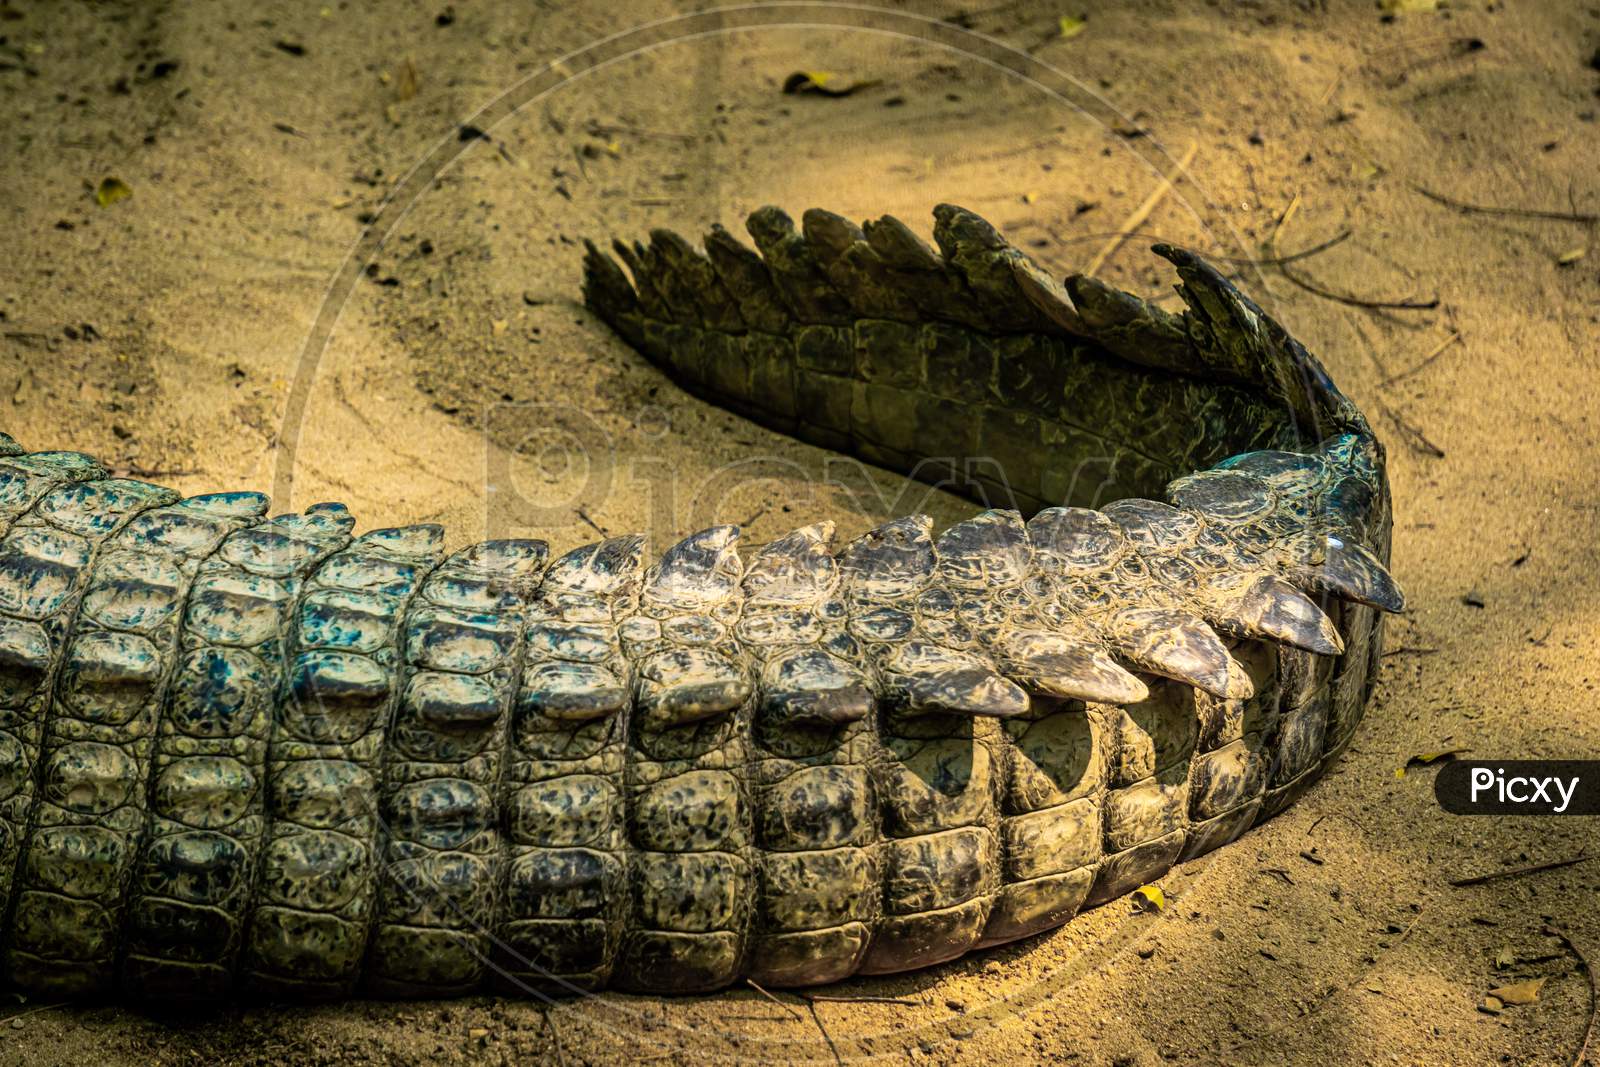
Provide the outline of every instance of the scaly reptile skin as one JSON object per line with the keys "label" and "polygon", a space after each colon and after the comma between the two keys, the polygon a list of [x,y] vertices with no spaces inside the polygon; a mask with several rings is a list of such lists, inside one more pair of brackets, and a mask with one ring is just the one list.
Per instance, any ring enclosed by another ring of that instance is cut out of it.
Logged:
{"label": "scaly reptile skin", "polygon": [[297,997],[623,988],[672,992],[712,990],[742,977],[786,987],[921,967],[1053,927],[1235,837],[1296,798],[1350,740],[1378,669],[1378,610],[1399,610],[1402,596],[1384,569],[1390,522],[1381,451],[1364,421],[1301,346],[1195,256],[1168,248],[1190,310],[1177,316],[1081,277],[1055,283],[970,212],[939,208],[936,254],[890,218],[861,230],[832,214],[808,212],[803,235],[773,208],[750,219],[761,257],[716,230],[703,254],[668,233],[620,251],[634,276],[591,247],[585,289],[593,310],[686,386],[804,438],[1007,503],[935,536],[926,516],[894,520],[833,553],[829,522],[801,528],[741,561],[734,526],[699,531],[647,566],[639,537],[613,538],[550,561],[541,541],[486,541],[441,560],[441,530],[428,525],[351,536],[352,518],[336,503],[268,520],[266,498],[249,492],[192,497],[114,477],[85,455],[0,446],[0,963],[9,982],[34,994],[212,1000],[238,990]]}

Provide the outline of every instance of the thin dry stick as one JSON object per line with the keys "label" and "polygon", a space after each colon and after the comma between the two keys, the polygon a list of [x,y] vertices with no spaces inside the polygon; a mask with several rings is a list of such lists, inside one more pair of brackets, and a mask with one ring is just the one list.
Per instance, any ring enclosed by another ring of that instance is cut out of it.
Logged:
{"label": "thin dry stick", "polygon": [[809,1002],[868,1003],[888,1004],[915,1007],[919,1006],[917,1001],[901,998],[867,995],[834,995],[807,993],[799,993],[801,997]]}
{"label": "thin dry stick", "polygon": [[1163,177],[1156,187],[1128,218],[1117,234],[1106,243],[1091,261],[1083,274],[1092,278],[1105,263],[1122,245],[1132,233],[1138,229],[1172,188],[1177,178],[1182,176],[1197,153],[1198,143],[1192,142],[1171,172]]}
{"label": "thin dry stick", "polygon": [[[1280,256],[1260,257],[1226,255],[1220,252],[1204,252],[1205,257],[1214,261],[1249,267],[1268,267],[1291,263],[1317,255],[1334,247],[1353,236],[1353,231],[1347,229],[1340,232],[1333,237],[1310,247]],[[1144,238],[1156,243],[1175,245],[1182,244],[1162,235],[1146,231],[1099,231],[1066,237],[1053,230],[1048,230],[1060,245],[1066,246],[1079,242],[1120,235],[1126,238]]]}
{"label": "thin dry stick", "polygon": [[1591,1011],[1582,1042],[1579,1047],[1572,1062],[1572,1067],[1583,1067],[1586,1061],[1592,1063],[1589,1059],[1589,1048],[1595,1032],[1597,1018],[1600,1018],[1600,991],[1593,967],[1587,957],[1567,935],[1558,927],[1551,923],[1546,923],[1543,929],[1546,933],[1559,939],[1568,951],[1577,957],[1584,970],[1589,986]]}
{"label": "thin dry stick", "polygon": [[815,1001],[808,999],[808,1009],[818,1029],[833,1055],[836,1062],[840,1067],[844,1067],[844,1061],[831,1035],[824,1024],[817,1010]]}
{"label": "thin dry stick", "polygon": [[781,1008],[795,1019],[803,1021],[803,1016],[793,1007],[777,999],[774,995],[752,979],[746,977],[746,983],[753,989],[768,1000]]}
{"label": "thin dry stick", "polygon": [[550,1032],[556,1061],[559,1067],[566,1067],[566,1063],[563,1044],[558,1026],[554,1017],[552,1005],[545,1005],[543,1012],[546,1024]]}
{"label": "thin dry stick", "polygon": [[1394,383],[1416,374],[1430,365],[1448,348],[1462,338],[1458,330],[1441,342],[1413,367],[1385,378],[1380,384],[1386,385]]}
{"label": "thin dry stick", "polygon": [[1280,264],[1279,268],[1284,277],[1299,288],[1318,296],[1349,306],[1368,309],[1403,310],[1426,310],[1436,308],[1440,302],[1439,298],[1435,297],[1425,301],[1405,300],[1374,300],[1363,298],[1326,289],[1287,269],[1284,265]]}
{"label": "thin dry stick", "polygon": [[1600,214],[1592,213],[1552,211],[1548,210],[1478,205],[1458,200],[1432,191],[1419,185],[1413,185],[1416,191],[1428,198],[1463,213],[1565,221],[1587,224],[1600,223]]}
{"label": "thin dry stick", "polygon": [[1301,195],[1297,192],[1278,219],[1267,241],[1266,246],[1269,250],[1275,249],[1281,233],[1298,210],[1301,202]]}
{"label": "thin dry stick", "polygon": [[[1345,230],[1331,238],[1311,247],[1289,254],[1264,258],[1229,256],[1216,253],[1208,254],[1208,258],[1221,262],[1236,265],[1240,268],[1223,275],[1230,282],[1239,280],[1247,267],[1262,268],[1292,263],[1321,253],[1341,243],[1353,235],[1353,231]],[[1143,298],[1148,302],[1156,302],[1180,296],[1177,290],[1168,290],[1147,295]],[[1171,244],[1175,242],[1162,241]]]}
{"label": "thin dry stick", "polygon": [[[1353,231],[1347,229],[1340,232],[1333,237],[1318,244],[1294,253],[1264,258],[1218,257],[1226,261],[1261,267],[1268,266],[1281,266],[1314,256],[1343,242],[1353,236]],[[1275,248],[1275,244],[1269,247]]]}
{"label": "thin dry stick", "polygon": [[1569,858],[1530,865],[1452,881],[1448,884],[1454,887],[1472,886],[1507,878],[1517,877],[1549,870],[1564,868],[1592,860],[1597,857],[1580,852],[1578,855]]}
{"label": "thin dry stick", "polygon": [[72,1002],[57,1002],[49,1004],[41,1005],[10,1015],[0,1017],[0,1022],[8,1022],[21,1019],[35,1014],[59,1008],[67,1007]]}

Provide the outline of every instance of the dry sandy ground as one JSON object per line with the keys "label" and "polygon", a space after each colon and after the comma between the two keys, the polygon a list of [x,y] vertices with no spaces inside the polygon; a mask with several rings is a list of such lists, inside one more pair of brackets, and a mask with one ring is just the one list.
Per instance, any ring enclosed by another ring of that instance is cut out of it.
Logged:
{"label": "dry sandy ground", "polygon": [[[0,1024],[0,1061],[20,1064],[682,1060],[1030,1060],[1082,1063],[1571,1063],[1593,1010],[1588,975],[1548,924],[1600,966],[1600,862],[1458,889],[1449,880],[1572,855],[1599,844],[1593,819],[1464,821],[1437,811],[1428,770],[1394,776],[1409,755],[1460,746],[1482,756],[1600,756],[1600,568],[1599,253],[1593,229],[1568,221],[1458,213],[1418,195],[1419,184],[1472,203],[1597,212],[1600,10],[1592,1],[1478,0],[1386,21],[1367,0],[1219,3],[916,5],[941,23],[910,35],[791,26],[681,40],[586,73],[461,141],[460,123],[560,55],[678,10],[665,3],[234,3],[0,5],[0,406],[2,427],[32,447],[76,447],[189,491],[292,485],[292,504],[344,498],[368,525],[444,520],[454,542],[531,531],[570,547],[599,527],[647,529],[658,543],[713,518],[744,520],[754,541],[827,514],[849,535],[924,495],[683,397],[576,304],[580,236],[738,220],[760,202],[921,219],[942,199],[979,209],[1056,269],[1084,263],[1192,143],[1193,165],[1144,230],[1224,255],[1255,252],[1293,202],[1278,248],[1301,250],[1350,229],[1350,239],[1294,266],[1317,286],[1373,300],[1439,298],[1433,310],[1368,310],[1309,294],[1268,269],[1242,281],[1320,355],[1389,442],[1396,509],[1395,567],[1413,606],[1393,624],[1378,697],[1347,758],[1291,812],[1165,881],[1172,905],[1155,918],[1112,904],[1049,936],[937,969],[833,990],[909,1003],[767,1001],[748,989],[700,999],[601,997],[558,1007],[496,1000],[237,1009],[213,1020],[156,1020],[109,1006],[14,1005]],[[983,62],[993,45],[946,46],[957,24],[1024,51],[1076,81],[1030,82]],[[781,95],[783,77],[802,68],[882,83],[838,100]],[[1153,294],[1169,280],[1136,240],[1110,260],[1105,276]],[[1477,1009],[1487,988],[1548,974],[1539,1002],[1491,1016]],[[370,270],[355,244],[397,187]],[[337,307],[325,352],[302,359],[319,314]],[[92,191],[112,175],[133,195],[102,209]],[[1082,9],[1084,31],[1060,40],[1057,17]],[[930,500],[942,521],[964,515],[966,504]],[[341,263],[358,278],[342,300]]]}

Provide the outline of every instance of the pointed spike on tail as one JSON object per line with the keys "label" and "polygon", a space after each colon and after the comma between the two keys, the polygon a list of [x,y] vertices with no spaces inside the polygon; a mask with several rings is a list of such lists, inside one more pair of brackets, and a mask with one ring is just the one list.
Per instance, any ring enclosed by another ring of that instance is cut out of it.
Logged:
{"label": "pointed spike on tail", "polygon": [[793,218],[776,205],[763,205],[750,214],[746,221],[746,228],[759,249],[764,253],[768,248],[776,245],[797,234]]}
{"label": "pointed spike on tail", "polygon": [[540,592],[567,592],[605,595],[616,592],[637,581],[642,574],[644,557],[644,539],[642,535],[632,534],[612,538],[573,549],[551,563],[543,579]]}
{"label": "pointed spike on tail", "polygon": [[637,312],[639,307],[638,297],[627,275],[613,258],[600,250],[592,241],[585,239],[583,291],[586,303],[609,322],[619,315]]}
{"label": "pointed spike on tail", "polygon": [[1184,612],[1159,609],[1133,608],[1119,611],[1106,626],[1108,636],[1120,654],[1142,669],[1193,686],[1221,699],[1246,699],[1254,694],[1254,686],[1245,668],[1232,657],[1224,643],[1202,619]]}
{"label": "pointed spike on tail", "polygon": [[1031,561],[1026,529],[1020,514],[1015,510],[987,510],[974,517],[949,527],[937,539],[935,546],[940,576],[954,585],[971,588],[990,587],[997,584],[1013,584],[1027,577]]}
{"label": "pointed spike on tail", "polygon": [[841,256],[857,241],[864,241],[866,236],[863,230],[852,221],[838,214],[813,207],[802,214],[802,232],[807,242],[811,247],[819,263],[826,264]]}
{"label": "pointed spike on tail", "polygon": [[1180,292],[1192,313],[1198,315],[1214,328],[1219,326],[1253,339],[1260,337],[1265,329],[1265,314],[1207,262],[1189,250],[1159,242],[1151,247],[1153,252],[1175,264],[1184,283]]}
{"label": "pointed spike on tail", "polygon": [[433,559],[438,557],[442,551],[444,532],[442,525],[430,523],[398,528],[386,528],[368,531],[356,539],[358,543],[394,555],[417,559]]}
{"label": "pointed spike on tail", "polygon": [[1276,501],[1275,493],[1264,480],[1244,471],[1222,470],[1208,470],[1181,477],[1167,486],[1167,497],[1177,506],[1196,513],[1208,520],[1229,524],[1243,523],[1262,518],[1273,511]]}
{"label": "pointed spike on tail", "polygon": [[1344,645],[1333,623],[1319,607],[1282,578],[1268,575],[1256,580],[1236,599],[1218,608],[1212,615],[1211,621],[1221,626],[1235,629],[1249,636],[1270,638],[1317,654],[1334,655],[1342,653]]}
{"label": "pointed spike on tail", "polygon": [[924,241],[902,221],[891,215],[885,215],[878,219],[865,222],[864,227],[867,242],[888,266],[901,270],[916,271],[942,271],[943,264],[937,252]]}
{"label": "pointed spike on tail", "polygon": [[1101,569],[1114,563],[1130,548],[1120,527],[1101,512],[1078,507],[1052,507],[1040,511],[1027,522],[1027,533],[1037,558],[1050,570],[1058,573],[1084,569]]}
{"label": "pointed spike on tail", "polygon": [[1225,370],[1230,381],[1244,380],[1235,368],[1218,368],[1193,349],[1183,319],[1160,307],[1087,276],[1070,275],[1061,283],[1080,321],[1079,331],[1096,340],[1117,356],[1137,365],[1187,373],[1211,373]]}
{"label": "pointed spike on tail", "polygon": [[1082,336],[1089,336],[1089,331],[1073,305],[1070,297],[1064,286],[1025,255],[1019,255],[1009,263],[1017,286],[1026,298],[1054,324],[1069,332]]}
{"label": "pointed spike on tail", "polygon": [[925,580],[934,570],[934,557],[931,517],[923,514],[902,517],[884,524],[860,536],[845,546],[838,558],[839,568],[863,590],[881,592],[908,588]]}
{"label": "pointed spike on tail", "polygon": [[994,226],[971,210],[949,203],[939,203],[933,209],[935,221],[934,234],[935,241],[947,260],[953,261],[964,252],[996,252],[1010,249],[1010,245]]}
{"label": "pointed spike on tail", "polygon": [[797,529],[763,547],[751,560],[743,580],[746,597],[753,602],[795,602],[812,599],[829,588],[838,574],[837,565],[829,549],[834,537],[835,524],[829,520]]}
{"label": "pointed spike on tail", "polygon": [[904,682],[905,700],[904,712],[914,715],[943,714],[1003,718],[1024,714],[1031,705],[1023,688],[982,665],[962,665],[930,670],[907,676]]}
{"label": "pointed spike on tail", "polygon": [[304,513],[307,518],[317,523],[326,524],[328,528],[336,530],[344,534],[349,534],[354,526],[355,519],[344,504],[339,502],[321,502],[308,506]]}
{"label": "pointed spike on tail", "polygon": [[1250,382],[1263,383],[1291,406],[1303,429],[1321,434],[1335,428],[1366,427],[1366,421],[1354,404],[1339,391],[1319,362],[1292,335],[1227,280],[1218,270],[1192,251],[1156,243],[1151,250],[1176,265],[1183,283],[1177,290],[1187,304],[1192,346],[1198,356],[1220,368],[1233,367]]}
{"label": "pointed spike on tail", "polygon": [[1362,604],[1390,613],[1399,613],[1405,609],[1405,597],[1402,589],[1381,562],[1366,548],[1333,535],[1324,535],[1324,545],[1320,553],[1322,559],[1321,564],[1291,568],[1291,578],[1303,588]]}
{"label": "pointed spike on tail", "polygon": [[1062,635],[1041,633],[1024,633],[1011,637],[998,652],[1003,671],[1027,692],[1115,705],[1137,703],[1148,698],[1148,687],[1104,652],[1083,641],[1075,641]]}
{"label": "pointed spike on tail", "polygon": [[697,600],[724,595],[737,585],[743,569],[737,552],[739,526],[721,525],[694,532],[667,550],[653,570],[649,585],[651,593],[667,598],[684,597]]}
{"label": "pointed spike on tail", "polygon": [[770,279],[759,254],[718,222],[701,238],[707,258],[723,283],[737,296],[747,295],[749,291],[770,285]]}

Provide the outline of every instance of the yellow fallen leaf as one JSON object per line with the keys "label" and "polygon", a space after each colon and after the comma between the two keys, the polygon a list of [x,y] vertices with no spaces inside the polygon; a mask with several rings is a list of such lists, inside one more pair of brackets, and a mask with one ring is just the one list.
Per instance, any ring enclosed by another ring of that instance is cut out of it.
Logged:
{"label": "yellow fallen leaf", "polygon": [[1508,947],[1504,947],[1497,951],[1494,958],[1494,966],[1498,969],[1511,966],[1515,961],[1516,957],[1512,950]]}
{"label": "yellow fallen leaf", "polygon": [[833,76],[831,72],[817,71],[801,71],[811,83],[818,87],[824,87]]}
{"label": "yellow fallen leaf", "polygon": [[1438,10],[1438,0],[1381,0],[1380,10],[1389,14],[1423,13]]}
{"label": "yellow fallen leaf", "polygon": [[1032,204],[1036,202],[1039,194],[1033,191],[1027,191],[1022,196],[1022,201],[1026,204]]}
{"label": "yellow fallen leaf", "polygon": [[1380,172],[1378,167],[1374,164],[1369,162],[1365,163],[1357,163],[1352,165],[1352,174],[1358,180],[1369,181],[1377,177]]}
{"label": "yellow fallen leaf", "polygon": [[1140,910],[1148,912],[1161,912],[1165,906],[1165,895],[1159,886],[1146,884],[1139,887],[1132,894],[1134,903]]}
{"label": "yellow fallen leaf", "polygon": [[115,203],[132,195],[132,189],[120,179],[115,177],[105,177],[96,189],[95,198],[98,205],[103,208],[108,207]]}
{"label": "yellow fallen leaf", "polygon": [[1059,29],[1059,38],[1064,39],[1069,39],[1078,35],[1086,28],[1086,17],[1076,17],[1063,15],[1059,17],[1058,23]]}
{"label": "yellow fallen leaf", "polygon": [[507,330],[509,325],[508,320],[502,319],[492,321],[492,333],[496,336],[504,334]]}
{"label": "yellow fallen leaf", "polygon": [[1542,987],[1548,980],[1546,976],[1510,985],[1496,988],[1489,991],[1488,996],[1499,1000],[1507,1005],[1527,1005],[1537,1001]]}
{"label": "yellow fallen leaf", "polygon": [[1557,258],[1558,265],[1565,266],[1570,265],[1584,258],[1587,252],[1587,248],[1583,247],[1575,247],[1560,254]]}

